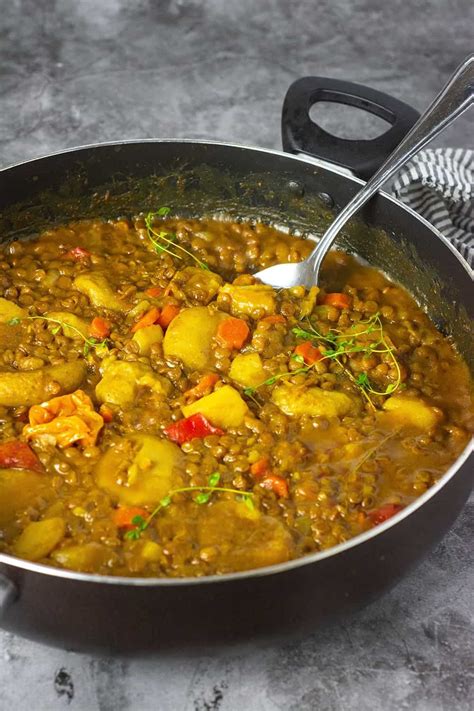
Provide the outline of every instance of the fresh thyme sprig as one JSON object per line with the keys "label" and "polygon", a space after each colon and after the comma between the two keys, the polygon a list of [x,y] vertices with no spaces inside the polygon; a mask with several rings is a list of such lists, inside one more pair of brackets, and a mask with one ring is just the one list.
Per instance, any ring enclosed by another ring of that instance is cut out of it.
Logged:
{"label": "fresh thyme sprig", "polygon": [[176,235],[171,235],[164,231],[157,232],[153,227],[154,217],[166,217],[170,211],[169,207],[162,206],[157,211],[148,213],[145,217],[145,223],[147,234],[157,253],[165,252],[178,259],[183,259],[182,255],[178,254],[173,250],[178,250],[190,257],[197,263],[199,267],[205,270],[209,270],[208,264],[200,260],[191,252],[181,245],[176,243]]}
{"label": "fresh thyme sprig", "polygon": [[108,339],[99,340],[94,337],[86,337],[78,328],[67,322],[61,320],[43,316],[27,316],[22,318],[18,317],[13,318],[8,321],[8,325],[19,325],[22,320],[41,320],[57,325],[51,329],[51,334],[56,335],[62,328],[66,328],[70,329],[79,336],[84,342],[83,353],[86,357],[92,348],[99,354],[104,353],[108,351]]}
{"label": "fresh thyme sprig", "polygon": [[[369,394],[384,396],[391,395],[401,384],[401,373],[399,364],[394,354],[394,348],[387,343],[379,313],[377,313],[365,321],[358,322],[366,328],[355,333],[341,333],[335,330],[331,331],[326,335],[320,334],[309,321],[309,330],[298,327],[292,329],[293,334],[298,338],[316,341],[323,348],[322,356],[317,362],[325,360],[332,360],[336,362],[350,379],[360,390],[371,406],[375,408]],[[356,377],[348,370],[340,360],[341,356],[360,352],[368,355],[375,353],[388,353],[396,370],[397,376],[395,382],[388,384],[384,391],[379,391],[373,387],[366,372],[361,373]],[[244,394],[250,397],[254,395],[255,391],[262,386],[272,385],[278,380],[309,372],[317,364],[316,363],[291,371],[286,371],[270,377],[255,387],[248,387],[244,389]],[[355,339],[373,333],[377,334],[375,340],[367,344],[362,344]],[[291,358],[298,363],[304,363],[303,357],[294,353]]]}
{"label": "fresh thyme sprig", "polygon": [[[257,385],[252,387],[250,386],[243,389],[244,394],[249,397],[253,397],[257,389],[263,386],[269,386],[275,384],[278,380],[303,373],[307,373],[313,366],[313,365],[300,368],[293,371],[285,371],[281,373],[278,373],[270,377],[261,383]],[[295,355],[291,358],[298,362],[304,362],[304,360],[301,356]]]}
{"label": "fresh thyme sprig", "polygon": [[393,437],[398,434],[399,430],[391,432],[384,437],[371,448],[364,453],[360,458],[355,467],[351,470],[351,474],[354,475],[358,472],[365,462],[375,454],[387,441]]}
{"label": "fresh thyme sprig", "polygon": [[161,510],[169,506],[174,495],[181,493],[194,492],[198,492],[193,501],[198,504],[202,505],[207,503],[215,492],[222,492],[231,493],[242,498],[246,506],[253,511],[254,507],[253,498],[253,493],[225,487],[218,486],[221,476],[219,472],[215,472],[209,477],[207,486],[193,486],[177,488],[169,491],[167,495],[161,499],[159,503],[147,518],[139,515],[134,517],[132,521],[134,528],[125,534],[126,538],[132,540],[138,540],[143,532],[147,529],[152,521]]}

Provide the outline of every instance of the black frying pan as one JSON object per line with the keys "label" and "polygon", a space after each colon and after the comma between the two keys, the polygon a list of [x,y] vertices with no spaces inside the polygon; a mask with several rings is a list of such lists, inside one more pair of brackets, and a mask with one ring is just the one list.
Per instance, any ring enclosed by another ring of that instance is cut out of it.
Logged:
{"label": "black frying pan", "polygon": [[[300,80],[289,89],[283,109],[283,149],[332,161],[333,165],[316,164],[312,159],[280,152],[212,142],[168,141],[119,142],[75,149],[13,166],[0,172],[0,232],[4,239],[22,237],[54,223],[91,216],[113,217],[155,209],[158,204],[171,204],[178,214],[194,216],[224,212],[238,219],[259,219],[311,233],[320,233],[330,218],[329,208],[341,208],[354,194],[362,183],[336,166],[343,166],[368,179],[414,123],[418,114],[402,102],[359,85],[313,77]],[[0,618],[3,628],[40,640],[77,649],[103,648],[129,650],[172,647],[218,640],[228,642],[313,630],[322,621],[367,603],[394,584],[433,547],[451,526],[471,491],[473,478],[467,449],[436,485],[392,519],[370,531],[332,549],[294,561],[254,571],[196,579],[149,579],[106,577],[56,569],[0,554]],[[340,245],[383,269],[409,289],[441,330],[452,337],[472,367],[472,281],[467,266],[444,238],[424,220],[390,196],[380,193],[341,237]],[[318,100],[339,102],[362,108],[392,124],[384,135],[372,141],[347,141],[329,135],[309,119],[309,107]]]}

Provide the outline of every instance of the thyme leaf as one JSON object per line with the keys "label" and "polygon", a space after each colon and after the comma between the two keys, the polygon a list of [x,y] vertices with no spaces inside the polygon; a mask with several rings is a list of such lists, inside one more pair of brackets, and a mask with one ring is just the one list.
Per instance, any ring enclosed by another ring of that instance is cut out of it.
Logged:
{"label": "thyme leaf", "polygon": [[351,474],[354,475],[358,472],[365,462],[389,440],[398,434],[398,430],[390,433],[383,438],[361,456],[355,467],[352,469]]}
{"label": "thyme leaf", "polygon": [[208,479],[208,486],[194,486],[182,487],[170,490],[167,495],[160,500],[158,504],[148,517],[136,516],[132,519],[132,524],[136,527],[125,534],[125,538],[132,540],[138,540],[143,532],[147,529],[152,521],[160,511],[170,505],[174,495],[181,493],[196,493],[193,499],[194,502],[200,505],[208,503],[214,493],[219,492],[231,493],[243,500],[247,507],[254,509],[253,493],[225,487],[218,486],[222,475],[218,472],[214,472]]}
{"label": "thyme leaf", "polygon": [[147,213],[145,217],[145,225],[148,237],[154,248],[157,253],[164,252],[169,254],[173,257],[182,260],[183,256],[175,251],[178,250],[188,256],[196,262],[201,269],[205,270],[209,270],[208,264],[200,260],[190,251],[181,245],[176,243],[176,235],[170,234],[164,231],[157,232],[153,226],[155,217],[164,217],[169,214],[171,208],[163,206],[156,211]]}
{"label": "thyme leaf", "polygon": [[87,337],[75,326],[65,321],[44,316],[26,316],[22,318],[15,317],[7,322],[10,325],[17,325],[24,320],[41,320],[52,324],[56,324],[51,330],[52,335],[57,335],[62,328],[67,328],[76,333],[84,342],[83,353],[86,357],[92,348],[98,353],[108,351],[108,339],[99,340],[93,337]]}
{"label": "thyme leaf", "polygon": [[[401,386],[401,373],[399,364],[394,353],[395,348],[389,345],[383,330],[383,325],[378,312],[366,320],[358,322],[362,329],[354,333],[342,333],[336,330],[332,330],[326,335],[321,334],[309,321],[309,330],[299,327],[292,328],[292,333],[298,338],[307,340],[316,341],[324,356],[318,361],[329,360],[336,361],[343,371],[360,390],[374,410],[375,406],[369,394],[384,396],[390,395]],[[396,378],[395,382],[388,384],[384,391],[379,391],[372,386],[367,373],[363,372],[356,377],[343,364],[339,357],[356,353],[363,353],[367,355],[374,353],[382,354],[387,353],[391,359],[396,372]],[[244,395],[252,396],[258,388],[274,384],[277,380],[301,373],[307,373],[313,368],[315,364],[292,371],[287,371],[270,377],[256,386],[244,389]],[[369,343],[362,343],[358,341],[363,335],[375,334],[376,339]],[[299,363],[304,363],[304,358],[294,353],[290,358]]]}

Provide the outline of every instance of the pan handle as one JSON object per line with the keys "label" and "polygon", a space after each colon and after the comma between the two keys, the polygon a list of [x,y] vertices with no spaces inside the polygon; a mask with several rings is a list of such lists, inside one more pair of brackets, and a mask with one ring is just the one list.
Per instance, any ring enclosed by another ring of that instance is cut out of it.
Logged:
{"label": "pan handle", "polygon": [[[313,76],[308,76],[295,81],[289,88],[285,97],[282,114],[282,141],[284,151],[292,153],[303,153],[347,168],[361,178],[368,180],[384,162],[416,122],[420,114],[409,105],[389,95],[359,84],[340,80]],[[342,104],[362,109],[387,121],[392,126],[385,132],[373,140],[350,140],[337,137],[327,132],[311,119],[309,113],[312,106],[322,101]]]}

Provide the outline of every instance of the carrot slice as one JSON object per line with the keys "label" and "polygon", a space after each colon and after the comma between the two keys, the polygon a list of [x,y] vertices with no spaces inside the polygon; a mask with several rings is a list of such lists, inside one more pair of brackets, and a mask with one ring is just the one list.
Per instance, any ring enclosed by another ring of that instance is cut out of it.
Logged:
{"label": "carrot slice", "polygon": [[261,323],[273,324],[282,323],[286,323],[286,319],[283,315],[279,314],[274,314],[276,315],[270,315],[265,317],[261,319],[260,320]]}
{"label": "carrot slice", "polygon": [[158,322],[163,329],[166,329],[174,318],[177,316],[180,311],[180,307],[174,304],[169,303],[165,305],[162,311]]}
{"label": "carrot slice", "polygon": [[154,286],[149,288],[145,290],[145,294],[150,297],[155,298],[159,297],[164,294],[164,289],[161,287]]}
{"label": "carrot slice", "polygon": [[250,468],[250,472],[254,477],[259,478],[263,477],[264,474],[268,472],[269,468],[269,461],[267,457],[262,457],[262,458],[253,463]]}
{"label": "carrot slice", "polygon": [[132,520],[139,515],[144,518],[148,517],[148,512],[144,509],[140,507],[127,507],[119,506],[113,513],[112,517],[113,521],[117,527],[130,530],[136,527]]}
{"label": "carrot slice", "polygon": [[351,303],[351,299],[347,294],[343,293],[328,293],[323,297],[322,304],[327,305],[334,306],[341,309],[350,308]]}
{"label": "carrot slice", "polygon": [[143,315],[134,325],[131,330],[133,334],[134,333],[141,329],[152,325],[156,323],[160,317],[160,311],[157,307],[153,307]]}
{"label": "carrot slice", "polygon": [[301,356],[303,358],[306,365],[311,365],[323,358],[321,351],[310,342],[312,341],[305,341],[295,347],[294,351],[295,355]]}
{"label": "carrot slice", "polygon": [[244,320],[239,318],[229,317],[220,323],[217,330],[217,338],[222,345],[228,348],[241,349],[249,335],[249,328],[247,324]]}
{"label": "carrot slice", "polygon": [[99,317],[95,317],[92,321],[90,327],[90,335],[95,338],[102,339],[106,338],[110,335],[111,329],[111,325],[106,319]]}
{"label": "carrot slice", "polygon": [[206,395],[212,390],[214,386],[220,379],[218,375],[214,373],[210,373],[205,375],[200,379],[196,385],[185,392],[184,395],[186,399],[198,399]]}
{"label": "carrot slice", "polygon": [[272,474],[267,474],[261,483],[261,486],[274,492],[278,497],[283,498],[288,498],[288,485],[285,479],[279,476]]}

